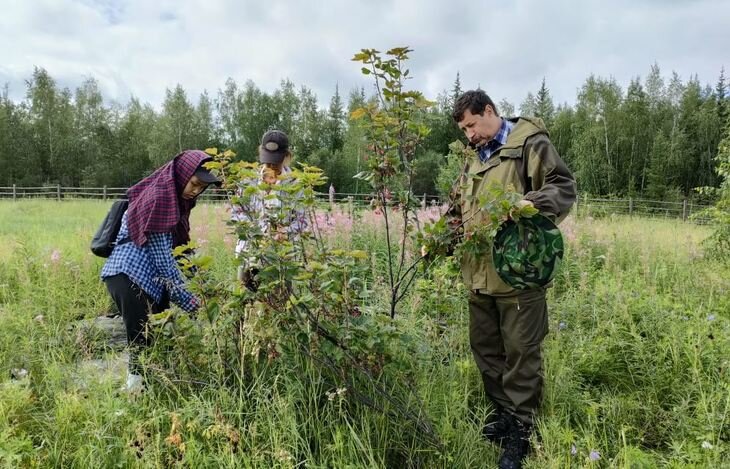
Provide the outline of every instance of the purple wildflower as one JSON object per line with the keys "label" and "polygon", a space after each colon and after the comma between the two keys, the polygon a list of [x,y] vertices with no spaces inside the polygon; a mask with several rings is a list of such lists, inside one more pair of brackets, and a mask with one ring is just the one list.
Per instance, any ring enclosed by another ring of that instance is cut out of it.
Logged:
{"label": "purple wildflower", "polygon": [[592,461],[596,461],[600,460],[601,457],[599,452],[595,450],[592,450],[589,455],[589,459]]}

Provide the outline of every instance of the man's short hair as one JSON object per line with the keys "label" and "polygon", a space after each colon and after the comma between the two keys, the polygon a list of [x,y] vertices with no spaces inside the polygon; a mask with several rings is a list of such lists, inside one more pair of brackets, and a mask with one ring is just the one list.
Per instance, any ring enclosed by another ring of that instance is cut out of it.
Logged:
{"label": "man's short hair", "polygon": [[456,101],[453,108],[452,117],[456,123],[460,122],[463,118],[466,110],[469,110],[471,114],[477,115],[475,114],[483,115],[485,109],[487,105],[491,106],[497,116],[499,116],[497,108],[492,99],[482,90],[478,89],[479,90],[470,90],[463,93]]}

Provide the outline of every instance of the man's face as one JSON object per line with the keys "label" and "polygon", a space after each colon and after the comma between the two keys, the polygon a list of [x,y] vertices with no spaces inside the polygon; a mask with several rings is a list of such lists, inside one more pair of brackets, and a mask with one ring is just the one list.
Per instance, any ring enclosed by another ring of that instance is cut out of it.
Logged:
{"label": "man's face", "polygon": [[481,147],[493,139],[496,134],[499,130],[501,124],[499,118],[494,112],[491,106],[487,105],[482,115],[478,114],[472,114],[470,110],[465,111],[461,121],[459,121],[458,126],[464,133],[470,143],[477,147]]}
{"label": "man's face", "polygon": [[185,187],[182,194],[182,198],[188,200],[194,199],[207,188],[208,184],[202,181],[195,175],[193,175]]}

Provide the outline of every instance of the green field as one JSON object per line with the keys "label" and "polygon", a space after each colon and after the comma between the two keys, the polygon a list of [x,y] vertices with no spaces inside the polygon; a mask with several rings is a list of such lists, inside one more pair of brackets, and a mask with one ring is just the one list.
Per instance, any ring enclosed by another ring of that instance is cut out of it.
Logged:
{"label": "green field", "polygon": [[[438,267],[418,282],[402,307],[397,326],[409,330],[419,343],[419,355],[413,358],[412,373],[427,416],[444,446],[436,448],[414,430],[368,407],[348,405],[347,396],[330,399],[331,390],[315,373],[299,376],[276,364],[259,374],[239,376],[240,382],[218,382],[215,377],[194,383],[172,380],[155,382],[141,398],[120,393],[125,371],[93,368],[93,360],[118,361],[118,353],[107,350],[102,339],[72,326],[76,321],[105,314],[112,304],[98,275],[104,261],[90,254],[87,243],[110,204],[90,201],[0,201],[0,467],[301,467],[314,468],[405,467],[495,467],[500,450],[480,439],[480,423],[489,411],[468,345],[466,293],[446,267]],[[550,333],[545,343],[546,393],[536,441],[527,467],[730,467],[730,267],[704,255],[702,243],[710,228],[677,221],[621,217],[567,219],[562,228],[569,247],[560,274],[550,292]],[[191,235],[214,261],[209,274],[224,284],[233,280],[232,236],[226,232],[224,207],[203,205],[193,211]],[[377,256],[384,242],[380,232],[374,227],[344,232],[331,238],[338,246],[370,250],[375,281],[381,278]],[[188,336],[181,336],[176,347],[184,347]],[[165,356],[164,350],[156,350],[151,359]]]}

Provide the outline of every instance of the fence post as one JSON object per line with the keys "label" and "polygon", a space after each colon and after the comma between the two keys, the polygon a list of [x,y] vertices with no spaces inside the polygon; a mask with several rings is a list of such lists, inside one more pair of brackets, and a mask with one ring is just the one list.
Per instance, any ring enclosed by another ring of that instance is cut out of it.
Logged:
{"label": "fence post", "polygon": [[61,185],[59,184],[57,184],[57,200],[60,201],[61,199]]}
{"label": "fence post", "polygon": [[633,199],[631,196],[629,199],[629,215],[632,216],[633,214]]}
{"label": "fence post", "polygon": [[13,196],[13,200],[14,202],[17,198],[17,193],[16,184],[13,184],[13,190],[12,192]]}
{"label": "fence post", "polygon": [[426,193],[424,193],[421,205],[422,209],[425,210],[427,205],[426,202]]}
{"label": "fence post", "polygon": [[103,187],[103,200],[106,201],[107,199],[107,187],[105,184]]}
{"label": "fence post", "polygon": [[687,199],[684,199],[683,201],[683,205],[682,220],[685,221],[687,220]]}

